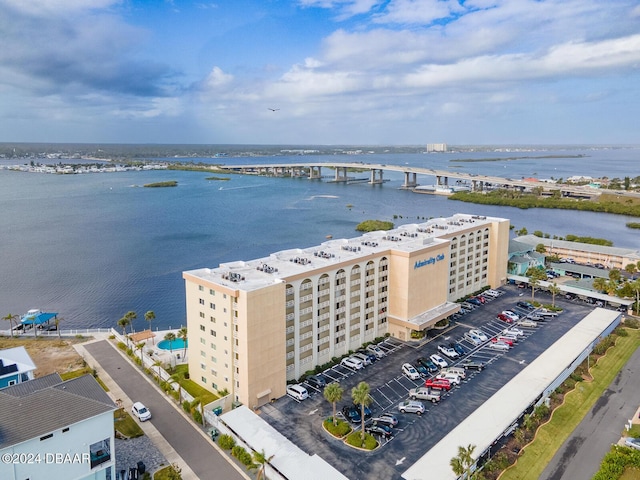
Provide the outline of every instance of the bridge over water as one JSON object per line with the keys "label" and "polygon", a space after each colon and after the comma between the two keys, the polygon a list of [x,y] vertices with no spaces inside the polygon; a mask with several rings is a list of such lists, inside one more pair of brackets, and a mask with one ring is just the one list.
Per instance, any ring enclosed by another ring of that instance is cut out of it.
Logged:
{"label": "bridge over water", "polygon": [[394,165],[356,162],[325,162],[321,163],[296,163],[240,165],[223,165],[218,168],[245,174],[279,176],[304,177],[311,179],[323,179],[322,168],[335,170],[332,181],[348,183],[363,180],[348,176],[349,171],[369,172],[369,184],[381,184],[385,182],[382,174],[386,171],[400,172],[404,174],[404,182],[401,188],[414,189],[419,186],[418,175],[434,177],[436,185],[448,187],[450,179],[466,183],[471,186],[471,191],[481,191],[492,188],[511,188],[523,191],[531,188],[540,187],[547,192],[560,191],[562,195],[578,197],[590,197],[600,195],[599,190],[584,186],[578,186],[541,182],[534,182],[494,176],[456,172],[426,168]]}

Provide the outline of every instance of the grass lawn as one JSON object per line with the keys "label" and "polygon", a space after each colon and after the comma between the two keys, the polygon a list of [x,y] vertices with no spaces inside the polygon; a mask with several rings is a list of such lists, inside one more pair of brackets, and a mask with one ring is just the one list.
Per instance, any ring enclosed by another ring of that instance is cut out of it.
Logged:
{"label": "grass lawn", "polygon": [[629,337],[618,337],[615,347],[609,349],[604,357],[601,357],[596,366],[591,368],[591,372],[594,378],[592,382],[581,382],[576,385],[576,389],[565,396],[565,403],[556,409],[550,422],[540,428],[533,443],[526,447],[515,465],[503,473],[500,480],[537,480],[557,451],[572,432],[607,388],[635,351],[640,345],[640,330],[627,329]]}
{"label": "grass lawn", "polygon": [[172,374],[177,376],[180,378],[179,382],[184,390],[186,391],[195,398],[202,398],[202,404],[205,405],[219,398],[218,396],[211,392],[210,392],[189,379],[185,379],[184,377],[188,372],[188,364],[179,364],[173,369]]}
{"label": "grass lawn", "polygon": [[[75,378],[77,378],[86,374],[93,374],[93,370],[87,366],[83,368],[64,373],[61,373],[60,376],[63,381],[69,380]],[[105,385],[99,377],[94,377],[103,389],[107,392],[109,391],[108,387]]]}
{"label": "grass lawn", "polygon": [[144,433],[140,427],[134,419],[123,409],[119,409],[114,412],[114,426],[116,431],[120,433],[123,437],[130,438],[135,438],[144,435]]}
{"label": "grass lawn", "polygon": [[173,480],[177,478],[182,478],[177,476],[177,473],[172,465],[163,468],[157,471],[154,475],[154,480]]}

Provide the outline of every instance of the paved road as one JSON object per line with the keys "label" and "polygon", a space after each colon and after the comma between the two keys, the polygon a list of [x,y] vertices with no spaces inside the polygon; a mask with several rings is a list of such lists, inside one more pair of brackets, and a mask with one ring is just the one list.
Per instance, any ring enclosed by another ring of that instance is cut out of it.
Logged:
{"label": "paved road", "polygon": [[540,477],[541,480],[567,480],[592,478],[597,471],[604,456],[609,450],[612,444],[618,441],[625,424],[635,415],[640,397],[640,383],[637,378],[640,371],[640,349],[638,349],[590,411],[558,451]]}
{"label": "paved road", "polygon": [[143,378],[138,370],[128,363],[106,340],[85,345],[86,349],[132,401],[141,401],[152,411],[153,417],[150,421],[153,425],[200,479],[225,480],[245,480],[230,464],[227,459],[223,458],[205,438],[181,415],[157,389]]}

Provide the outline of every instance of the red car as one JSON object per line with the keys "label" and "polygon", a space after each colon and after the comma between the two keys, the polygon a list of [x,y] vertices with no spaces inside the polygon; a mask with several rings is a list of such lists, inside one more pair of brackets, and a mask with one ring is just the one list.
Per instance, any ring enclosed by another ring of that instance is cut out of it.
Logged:
{"label": "red car", "polygon": [[495,337],[491,339],[491,342],[495,343],[499,342],[507,344],[509,347],[513,347],[514,345],[513,339],[512,341],[511,339],[504,337]]}
{"label": "red car", "polygon": [[425,387],[443,390],[443,389],[449,391],[451,388],[451,384],[449,380],[436,378],[430,378],[425,381]]}
{"label": "red car", "polygon": [[501,313],[497,315],[497,318],[507,323],[513,323],[513,319],[502,313]]}
{"label": "red car", "polygon": [[480,295],[478,296],[472,298],[474,298],[481,302],[479,303],[485,304],[486,302],[486,301],[485,297],[484,297]]}

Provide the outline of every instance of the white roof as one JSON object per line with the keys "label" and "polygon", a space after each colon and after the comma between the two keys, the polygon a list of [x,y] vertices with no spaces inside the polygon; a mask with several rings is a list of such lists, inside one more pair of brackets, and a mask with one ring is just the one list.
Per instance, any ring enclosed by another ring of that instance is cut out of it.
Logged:
{"label": "white roof", "polygon": [[36,366],[24,347],[22,346],[0,350],[0,358],[3,362],[5,366],[9,365],[16,364],[19,372],[24,373],[32,371],[36,369]]}
{"label": "white roof", "polygon": [[270,464],[290,480],[349,480],[345,476],[316,454],[308,455],[257,415],[245,406],[241,406],[221,416],[220,420],[236,433],[247,444],[256,451],[264,451],[267,458],[273,456]]}
{"label": "white roof", "polygon": [[457,479],[450,466],[450,460],[458,455],[458,446],[476,445],[474,455],[476,459],[518,419],[523,411],[536,400],[543,391],[618,317],[621,313],[597,308],[569,331],[483,404],[407,470],[401,476],[408,480]]}

